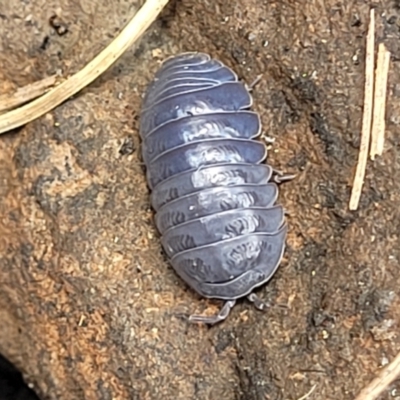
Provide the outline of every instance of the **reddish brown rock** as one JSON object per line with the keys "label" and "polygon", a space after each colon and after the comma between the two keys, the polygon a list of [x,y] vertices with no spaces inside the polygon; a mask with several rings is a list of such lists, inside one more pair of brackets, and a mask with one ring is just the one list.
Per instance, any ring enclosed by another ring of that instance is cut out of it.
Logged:
{"label": "reddish brown rock", "polygon": [[[399,96],[399,66],[393,61],[389,77],[386,145],[383,158],[369,163],[359,211],[348,212],[348,200],[358,153],[363,97],[365,38],[369,11],[364,2],[310,1],[208,1],[172,1],[162,17],[149,29],[136,48],[130,50],[97,81],[52,112],[17,131],[0,136],[0,351],[18,366],[44,399],[247,399],[298,399],[316,385],[310,398],[340,400],[353,397],[399,349],[399,247],[400,155],[398,134]],[[162,60],[170,54],[190,50],[206,51],[225,62],[250,84],[260,73],[264,76],[254,90],[255,109],[261,113],[266,135],[276,138],[268,160],[279,169],[299,174],[295,180],[282,186],[280,201],[289,212],[290,232],[284,262],[272,282],[258,294],[277,305],[262,314],[245,301],[237,306],[225,323],[211,328],[187,325],[180,317],[181,313],[215,312],[221,305],[199,298],[176,277],[163,256],[153,221],[140,153],[138,130],[141,95]],[[10,2],[0,10],[0,91],[10,90],[62,70],[65,76],[78,70],[104,48],[137,9],[137,2],[60,1]],[[399,10],[389,1],[384,8],[377,2],[377,35],[393,53],[393,60],[399,59]]]}

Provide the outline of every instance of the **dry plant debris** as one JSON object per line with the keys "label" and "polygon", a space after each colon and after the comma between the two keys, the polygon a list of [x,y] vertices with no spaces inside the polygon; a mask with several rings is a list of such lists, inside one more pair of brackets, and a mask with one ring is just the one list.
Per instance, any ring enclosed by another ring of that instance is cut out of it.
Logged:
{"label": "dry plant debris", "polygon": [[[374,84],[374,58],[375,36],[375,16],[373,8],[370,13],[370,22],[367,39],[366,63],[365,68],[366,77],[365,78],[364,110],[362,132],[359,156],[355,178],[349,206],[350,210],[357,210],[360,198],[368,155],[368,148],[371,140],[370,156],[373,161],[376,155],[381,156],[383,152],[385,129],[385,120],[386,100],[387,82],[389,70],[390,54],[383,43],[379,44],[378,51],[377,64]],[[400,374],[400,352],[392,362],[385,368],[381,372],[372,382],[359,393],[355,400],[376,400],[383,392]]]}
{"label": "dry plant debris", "polygon": [[371,144],[370,156],[372,160],[377,155],[382,155],[384,143],[385,117],[386,94],[387,78],[389,69],[390,53],[381,42],[379,46],[376,74],[374,83],[374,73],[375,25],[375,13],[373,8],[370,12],[370,20],[367,38],[366,51],[365,79],[364,100],[364,105],[362,127],[361,140],[358,161],[349,204],[349,210],[357,210],[359,203],[363,186],[369,150]]}
{"label": "dry plant debris", "polygon": [[42,95],[48,91],[52,87],[56,85],[57,81],[57,75],[52,75],[54,76],[47,77],[41,80],[25,86],[16,90],[14,93],[0,95],[0,113],[12,109],[30,101]]}
{"label": "dry plant debris", "polygon": [[374,54],[375,32],[375,18],[374,9],[372,9],[370,13],[370,21],[367,38],[366,51],[365,78],[364,101],[362,128],[359,156],[349,206],[350,210],[357,210],[362,190],[366,167],[368,154],[368,150],[370,139],[370,134],[372,117],[373,99],[374,71]]}
{"label": "dry plant debris", "polygon": [[[371,137],[370,159],[374,160],[376,155],[382,155],[384,144],[385,122],[385,112],[387,85],[387,81],[390,59],[390,53],[381,42],[378,48],[377,64],[374,84],[374,51],[375,37],[374,39],[375,23],[374,10],[372,9],[370,15],[370,24],[367,39],[365,91],[363,123],[359,158],[349,208],[356,211],[359,203],[368,155],[368,149]],[[383,392],[400,374],[400,352],[392,362],[385,368],[381,372],[372,382],[359,393],[355,400],[376,400]]]}
{"label": "dry plant debris", "polygon": [[373,119],[371,135],[371,145],[370,156],[373,161],[376,155],[381,156],[383,152],[385,128],[385,111],[387,87],[387,83],[390,59],[390,52],[385,47],[383,43],[380,43],[378,48],[377,65],[375,77],[374,106]]}
{"label": "dry plant debris", "polygon": [[314,391],[317,385],[313,385],[309,391],[310,392],[308,392],[304,395],[297,400],[306,400]]}
{"label": "dry plant debris", "polygon": [[141,8],[120,33],[109,45],[80,71],[40,97],[27,104],[0,115],[0,134],[19,127],[34,120],[50,111],[81,90],[91,83],[103,73],[130,47],[135,43],[155,20],[164,7],[168,4],[168,0],[147,0]]}
{"label": "dry plant debris", "polygon": [[355,400],[376,400],[383,392],[400,374],[400,352],[393,360],[389,365],[387,365],[373,381],[359,393]]}

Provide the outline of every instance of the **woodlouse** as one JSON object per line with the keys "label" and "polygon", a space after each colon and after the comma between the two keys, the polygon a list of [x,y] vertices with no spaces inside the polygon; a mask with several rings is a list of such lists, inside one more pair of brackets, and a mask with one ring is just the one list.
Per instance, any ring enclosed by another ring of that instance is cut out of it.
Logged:
{"label": "woodlouse", "polygon": [[282,206],[275,204],[278,194],[277,183],[292,177],[281,175],[268,165],[261,163],[266,159],[267,151],[265,144],[257,140],[261,133],[260,115],[248,109],[253,105],[250,91],[226,65],[204,53],[184,53],[168,59],[163,63],[146,91],[141,114],[140,131],[142,142],[142,153],[151,194],[151,203],[156,213],[155,220],[161,236],[162,245],[175,271],[187,284],[204,297],[224,300],[225,304],[216,316],[191,315],[189,321],[214,324],[226,318],[238,298],[246,297],[262,310],[265,305],[252,291],[267,282],[279,266],[285,247],[287,227]]}

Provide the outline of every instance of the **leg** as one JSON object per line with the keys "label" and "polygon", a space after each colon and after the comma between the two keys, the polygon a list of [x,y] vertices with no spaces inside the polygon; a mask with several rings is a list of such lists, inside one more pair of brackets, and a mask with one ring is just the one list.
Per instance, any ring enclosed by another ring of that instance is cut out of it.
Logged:
{"label": "leg", "polygon": [[261,74],[256,77],[256,78],[250,85],[246,85],[246,87],[248,91],[252,91],[255,86],[259,83],[262,78],[262,74]]}
{"label": "leg", "polygon": [[292,175],[288,174],[285,174],[284,172],[277,170],[274,169],[273,172],[274,174],[273,179],[275,183],[279,184],[284,182],[289,181],[295,178],[297,176],[293,174]]}
{"label": "leg", "polygon": [[262,137],[266,143],[271,144],[273,144],[276,140],[276,138],[270,137],[263,133],[262,136]]}
{"label": "leg", "polygon": [[212,325],[213,325],[226,319],[229,315],[230,311],[234,306],[236,302],[236,300],[232,300],[226,302],[223,307],[218,314],[212,316],[198,315],[191,315],[189,318],[189,322],[196,323],[196,322],[201,323]]}
{"label": "leg", "polygon": [[269,307],[270,307],[270,304],[261,300],[255,293],[250,293],[247,297],[248,300],[253,303],[256,308],[260,310],[264,310]]}
{"label": "leg", "polygon": [[288,307],[288,306],[284,304],[272,304],[268,302],[262,300],[254,293],[250,293],[247,297],[248,300],[253,303],[256,308],[262,311],[273,306],[285,309],[289,308]]}

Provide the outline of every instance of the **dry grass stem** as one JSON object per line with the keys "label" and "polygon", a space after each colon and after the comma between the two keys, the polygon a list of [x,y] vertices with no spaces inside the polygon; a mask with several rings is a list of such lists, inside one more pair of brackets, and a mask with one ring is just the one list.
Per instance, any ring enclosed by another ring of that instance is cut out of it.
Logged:
{"label": "dry grass stem", "polygon": [[308,391],[310,392],[308,392],[300,398],[297,400],[306,400],[314,391],[317,385],[315,385]]}
{"label": "dry grass stem", "polygon": [[349,206],[350,210],[356,210],[358,207],[364,180],[369,147],[371,127],[373,102],[374,72],[374,54],[375,32],[375,19],[374,8],[370,12],[370,21],[367,38],[366,53],[365,79],[364,104],[361,139],[359,155],[352,191]]}
{"label": "dry grass stem", "polygon": [[375,76],[374,107],[371,137],[371,145],[370,156],[373,161],[376,155],[381,156],[383,152],[385,131],[386,96],[388,75],[390,60],[390,53],[382,42],[379,46],[377,60],[377,66]]}
{"label": "dry grass stem", "polygon": [[154,21],[162,10],[167,4],[169,0],[148,0],[136,14],[110,45],[99,54],[80,71],[37,99],[25,105],[0,115],[0,134],[11,130],[26,124],[47,113],[84,88],[96,79],[105,71],[131,46],[136,42]]}
{"label": "dry grass stem", "polygon": [[12,109],[30,101],[42,95],[57,83],[57,75],[52,75],[54,76],[47,77],[41,80],[27,85],[23,87],[19,88],[13,93],[9,93],[0,95],[0,114],[4,111]]}
{"label": "dry grass stem", "polygon": [[399,377],[400,373],[400,353],[398,353],[391,363],[385,367],[373,381],[359,393],[355,400],[376,400],[388,387],[393,381]]}

